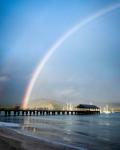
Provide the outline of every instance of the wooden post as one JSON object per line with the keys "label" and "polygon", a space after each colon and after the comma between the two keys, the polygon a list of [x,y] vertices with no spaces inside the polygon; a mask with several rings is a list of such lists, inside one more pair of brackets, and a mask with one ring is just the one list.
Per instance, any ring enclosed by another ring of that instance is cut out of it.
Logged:
{"label": "wooden post", "polygon": [[16,116],[16,111],[14,109],[13,114],[14,112],[14,116]]}
{"label": "wooden post", "polygon": [[36,114],[38,117],[38,111],[37,109]]}
{"label": "wooden post", "polygon": [[69,115],[69,111],[67,111],[67,115]]}

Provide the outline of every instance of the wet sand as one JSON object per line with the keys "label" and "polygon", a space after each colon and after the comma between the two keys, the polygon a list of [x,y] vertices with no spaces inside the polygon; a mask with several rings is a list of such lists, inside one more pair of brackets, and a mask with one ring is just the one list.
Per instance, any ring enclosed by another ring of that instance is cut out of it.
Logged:
{"label": "wet sand", "polygon": [[48,142],[40,140],[36,138],[25,135],[20,134],[10,129],[6,128],[0,127],[0,150],[76,150],[73,148],[67,147],[59,144],[55,144]]}

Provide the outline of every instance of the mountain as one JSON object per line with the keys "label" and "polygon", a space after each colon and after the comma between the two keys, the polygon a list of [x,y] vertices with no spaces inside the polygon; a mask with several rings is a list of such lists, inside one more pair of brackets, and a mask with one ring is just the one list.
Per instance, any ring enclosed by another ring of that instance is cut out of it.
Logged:
{"label": "mountain", "polygon": [[65,104],[54,100],[44,99],[36,99],[38,100],[34,100],[30,102],[29,101],[28,108],[31,109],[62,109]]}

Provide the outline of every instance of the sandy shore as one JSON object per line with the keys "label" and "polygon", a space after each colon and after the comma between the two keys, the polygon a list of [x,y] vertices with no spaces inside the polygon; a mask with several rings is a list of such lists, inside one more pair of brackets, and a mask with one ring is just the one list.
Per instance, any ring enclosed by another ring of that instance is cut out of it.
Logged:
{"label": "sandy shore", "polygon": [[6,128],[0,127],[0,150],[76,150],[73,148],[67,147],[62,145],[50,143],[51,142],[42,141],[36,138],[20,134],[10,129]]}

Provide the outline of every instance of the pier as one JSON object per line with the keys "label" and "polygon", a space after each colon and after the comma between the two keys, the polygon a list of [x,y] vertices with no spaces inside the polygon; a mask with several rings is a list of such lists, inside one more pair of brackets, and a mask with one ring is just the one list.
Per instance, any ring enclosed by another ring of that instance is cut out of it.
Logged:
{"label": "pier", "polygon": [[41,110],[43,109],[39,110],[34,110],[36,109],[30,110],[29,109],[27,110],[28,109],[24,110],[20,109],[20,110],[9,109],[3,110],[5,109],[1,110],[0,111],[0,116],[39,116],[54,115],[84,115],[99,114],[100,112],[100,110],[98,109],[93,110],[89,109],[85,109],[73,110]]}

